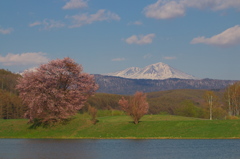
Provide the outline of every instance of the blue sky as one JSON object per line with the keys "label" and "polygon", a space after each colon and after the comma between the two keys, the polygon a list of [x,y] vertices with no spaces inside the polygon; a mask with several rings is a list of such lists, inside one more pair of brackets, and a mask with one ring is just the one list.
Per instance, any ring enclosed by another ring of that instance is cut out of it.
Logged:
{"label": "blue sky", "polygon": [[167,64],[182,71],[200,78],[227,79],[240,80],[240,0],[128,0],[36,0],[0,0],[0,67],[15,72],[22,71],[29,68],[35,67],[54,59],[68,57],[73,58],[77,63],[82,64],[85,72],[93,74],[103,74],[117,71],[125,69],[129,67],[143,67],[155,63],[162,62]]}

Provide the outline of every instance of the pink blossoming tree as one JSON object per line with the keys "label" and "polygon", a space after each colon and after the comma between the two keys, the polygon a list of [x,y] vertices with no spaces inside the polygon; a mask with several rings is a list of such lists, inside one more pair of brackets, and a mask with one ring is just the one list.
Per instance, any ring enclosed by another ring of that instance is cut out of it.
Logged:
{"label": "pink blossoming tree", "polygon": [[94,94],[98,87],[94,80],[94,76],[82,72],[83,70],[82,66],[78,64],[73,60],[69,58],[51,60],[48,64],[44,64],[42,65],[34,71],[28,71],[23,73],[23,77],[18,80],[17,88],[24,103],[28,106],[28,110],[25,114],[25,117],[29,118],[30,122],[34,123],[36,120],[42,124],[46,124],[58,122],[67,119],[76,114],[78,110],[82,108],[84,103],[90,96]]}
{"label": "pink blossoming tree", "polygon": [[145,94],[142,92],[136,92],[132,98],[129,99],[131,100],[126,100],[123,96],[119,101],[119,105],[121,106],[122,110],[126,112],[127,114],[133,118],[135,124],[138,124],[140,119],[148,112],[149,106],[147,101],[146,100],[146,94]]}

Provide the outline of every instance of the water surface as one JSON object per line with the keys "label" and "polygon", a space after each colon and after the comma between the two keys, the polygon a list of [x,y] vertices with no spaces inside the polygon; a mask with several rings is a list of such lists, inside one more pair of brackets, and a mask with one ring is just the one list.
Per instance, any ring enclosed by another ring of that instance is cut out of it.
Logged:
{"label": "water surface", "polygon": [[3,159],[30,159],[34,158],[39,159],[47,159],[45,158],[58,159],[60,158],[69,159],[113,159],[181,159],[240,159],[240,140],[236,139],[232,140],[182,140],[168,139],[164,140],[160,139],[156,140],[95,140],[67,139],[21,139],[0,139],[0,158]]}

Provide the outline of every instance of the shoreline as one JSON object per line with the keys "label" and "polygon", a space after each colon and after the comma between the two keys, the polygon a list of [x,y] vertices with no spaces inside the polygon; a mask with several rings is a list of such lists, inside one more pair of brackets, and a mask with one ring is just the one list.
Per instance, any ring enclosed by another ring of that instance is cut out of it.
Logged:
{"label": "shoreline", "polygon": [[61,124],[46,128],[42,127],[32,128],[27,124],[27,120],[21,120],[17,119],[11,120],[0,120],[0,139],[99,139],[140,139],[138,140],[144,139],[148,140],[153,139],[240,139],[240,120],[204,120],[189,118],[184,118],[179,116],[161,115],[147,115],[143,118],[139,124],[133,124],[129,122],[130,120],[128,116],[113,116],[109,117],[99,118],[100,122],[95,125],[91,123],[89,118],[79,113],[73,120],[66,124]]}
{"label": "shoreline", "polygon": [[82,140],[80,139],[85,140],[169,140],[173,139],[176,140],[218,140],[220,139],[225,140],[236,139],[240,139],[240,137],[227,137],[207,138],[188,137],[116,137],[108,138],[110,137],[104,138],[106,137],[101,138],[97,137],[68,137],[70,138],[62,137],[64,138],[59,137],[55,138],[51,137],[35,138],[26,138],[4,137],[0,137],[0,141],[2,139],[43,139],[60,140],[58,139],[67,140]]}

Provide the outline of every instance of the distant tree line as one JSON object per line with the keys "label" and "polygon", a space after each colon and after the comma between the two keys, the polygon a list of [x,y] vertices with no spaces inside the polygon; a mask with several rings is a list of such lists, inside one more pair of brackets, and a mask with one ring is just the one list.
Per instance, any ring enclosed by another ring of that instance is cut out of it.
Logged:
{"label": "distant tree line", "polygon": [[23,105],[21,99],[19,98],[17,90],[15,88],[17,83],[17,79],[22,76],[18,75],[20,74],[15,74],[9,71],[2,69],[0,69],[0,118],[3,119],[12,119],[23,118],[23,116],[26,110],[26,106]]}
{"label": "distant tree line", "polygon": [[5,91],[10,92],[14,94],[17,94],[17,90],[15,89],[17,82],[17,80],[20,76],[21,78],[21,75],[13,73],[7,70],[1,69],[0,70],[0,89]]}

